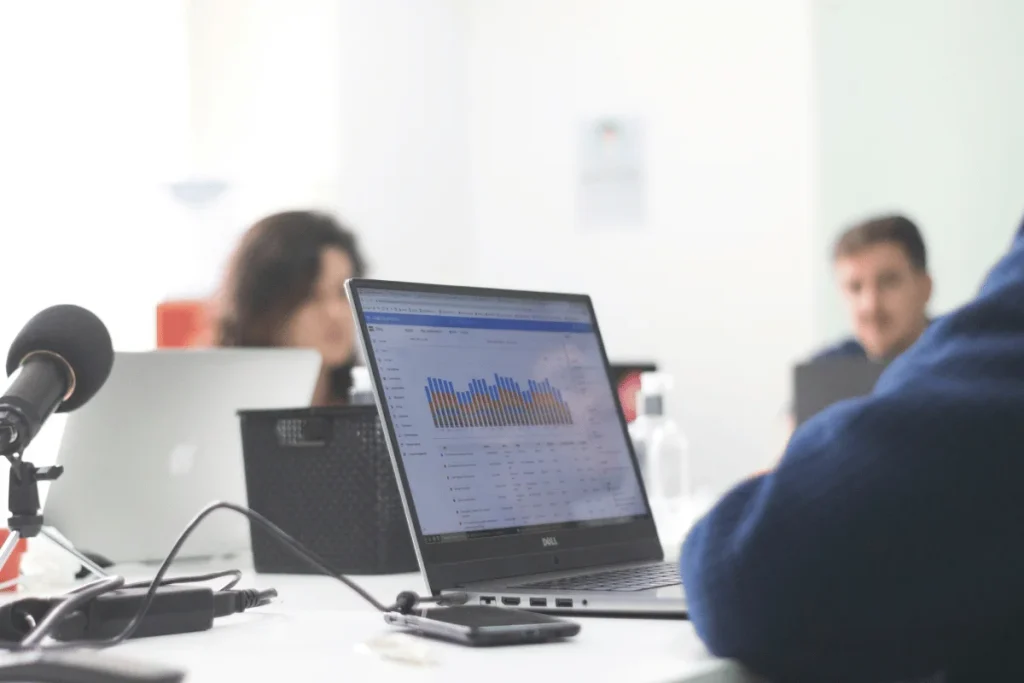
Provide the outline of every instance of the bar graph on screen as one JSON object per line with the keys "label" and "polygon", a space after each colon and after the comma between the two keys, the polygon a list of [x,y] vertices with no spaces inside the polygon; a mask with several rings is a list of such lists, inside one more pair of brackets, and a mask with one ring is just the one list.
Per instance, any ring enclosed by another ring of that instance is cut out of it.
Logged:
{"label": "bar graph on screen", "polygon": [[494,373],[493,382],[483,379],[470,379],[464,390],[457,388],[453,381],[442,378],[428,377],[424,390],[434,427],[440,429],[456,429],[519,426],[565,426],[573,424],[572,410],[562,396],[561,390],[551,385],[548,379],[525,381],[525,388],[515,379]]}

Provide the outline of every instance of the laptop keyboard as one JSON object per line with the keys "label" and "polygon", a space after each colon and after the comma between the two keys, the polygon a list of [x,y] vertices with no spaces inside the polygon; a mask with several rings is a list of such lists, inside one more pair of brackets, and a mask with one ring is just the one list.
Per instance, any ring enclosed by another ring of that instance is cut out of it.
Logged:
{"label": "laptop keyboard", "polygon": [[516,585],[512,588],[529,588],[562,590],[585,591],[630,592],[672,586],[680,584],[679,566],[675,563],[666,562],[645,566],[606,570],[588,574],[549,580],[545,580]]}

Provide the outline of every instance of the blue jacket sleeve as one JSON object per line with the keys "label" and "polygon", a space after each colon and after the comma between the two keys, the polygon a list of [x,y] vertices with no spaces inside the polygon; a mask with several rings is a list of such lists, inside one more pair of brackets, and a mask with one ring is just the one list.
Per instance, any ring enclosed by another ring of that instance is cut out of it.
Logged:
{"label": "blue jacket sleeve", "polygon": [[1024,384],[1024,237],[1019,237],[1008,255],[994,268],[975,301],[934,323],[916,344],[888,367],[872,395],[835,405],[798,428],[776,470],[734,487],[691,531],[683,545],[681,567],[692,623],[713,654],[736,659],[765,675],[786,680],[896,680],[930,675],[943,667],[973,641],[1017,621],[1024,610]]}

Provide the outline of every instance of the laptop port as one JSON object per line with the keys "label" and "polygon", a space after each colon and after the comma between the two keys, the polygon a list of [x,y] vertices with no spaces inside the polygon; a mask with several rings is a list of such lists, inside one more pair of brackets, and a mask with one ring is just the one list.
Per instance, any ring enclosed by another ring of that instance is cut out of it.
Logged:
{"label": "laptop port", "polygon": [[503,605],[516,606],[520,604],[520,598],[516,597],[502,597],[501,601]]}
{"label": "laptop port", "polygon": [[555,606],[561,608],[569,608],[573,607],[573,600],[565,598],[555,598]]}
{"label": "laptop port", "polygon": [[543,598],[530,598],[529,603],[530,607],[547,607],[547,599]]}
{"label": "laptop port", "polygon": [[480,604],[490,605],[495,603],[495,598],[492,596],[481,596],[479,599]]}

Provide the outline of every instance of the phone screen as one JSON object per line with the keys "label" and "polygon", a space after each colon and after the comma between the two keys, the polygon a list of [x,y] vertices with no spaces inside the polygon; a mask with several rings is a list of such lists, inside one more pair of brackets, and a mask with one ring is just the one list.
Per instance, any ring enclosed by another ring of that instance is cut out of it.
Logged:
{"label": "phone screen", "polygon": [[424,618],[460,626],[480,628],[498,626],[531,625],[565,622],[564,620],[554,617],[520,610],[489,606],[469,606],[424,609],[420,614]]}

